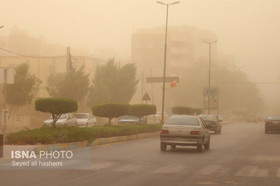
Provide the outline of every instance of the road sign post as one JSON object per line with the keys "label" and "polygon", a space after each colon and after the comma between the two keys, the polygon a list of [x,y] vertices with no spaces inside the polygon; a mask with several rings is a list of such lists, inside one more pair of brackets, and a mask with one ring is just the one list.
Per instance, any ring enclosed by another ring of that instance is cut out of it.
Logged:
{"label": "road sign post", "polygon": [[2,128],[3,142],[4,145],[5,141],[5,137],[7,126],[7,111],[6,106],[7,88],[7,84],[13,84],[14,82],[14,68],[12,67],[0,67],[0,83],[3,83],[3,92],[4,96],[2,112]]}
{"label": "road sign post", "polygon": [[208,88],[204,88],[203,93],[203,101],[204,109],[211,110],[218,110],[218,88],[210,88],[210,92]]}
{"label": "road sign post", "polygon": [[151,99],[147,92],[146,92],[142,98],[142,101],[146,101],[146,105],[148,100],[149,102]]}
{"label": "road sign post", "polygon": [[3,158],[3,150],[4,152],[3,147],[3,143],[4,139],[3,141],[4,137],[3,139],[4,136],[0,134],[0,158]]}

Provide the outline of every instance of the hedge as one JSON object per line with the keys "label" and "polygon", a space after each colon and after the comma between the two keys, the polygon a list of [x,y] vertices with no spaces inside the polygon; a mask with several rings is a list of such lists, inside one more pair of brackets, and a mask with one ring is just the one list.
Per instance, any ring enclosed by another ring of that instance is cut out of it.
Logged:
{"label": "hedge", "polygon": [[131,124],[128,125],[106,126],[95,126],[87,128],[82,128],[70,126],[66,126],[53,128],[47,127],[42,127],[37,129],[27,130],[20,131],[15,133],[11,133],[7,135],[7,143],[17,145],[28,144],[32,145],[37,143],[44,144],[64,143],[71,142],[82,141],[86,140],[90,142],[97,138],[130,135],[147,132],[155,132],[160,130],[163,124],[151,124],[147,125]]}

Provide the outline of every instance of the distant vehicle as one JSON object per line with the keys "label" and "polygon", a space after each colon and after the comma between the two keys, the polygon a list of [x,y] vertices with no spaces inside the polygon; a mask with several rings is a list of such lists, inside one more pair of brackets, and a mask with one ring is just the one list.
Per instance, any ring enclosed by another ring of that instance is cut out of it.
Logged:
{"label": "distant vehicle", "polygon": [[76,113],[74,114],[77,119],[77,123],[79,127],[85,127],[92,126],[96,126],[97,122],[96,118],[90,113]]}
{"label": "distant vehicle", "polygon": [[139,117],[132,116],[128,115],[123,115],[125,116],[121,116],[118,121],[119,124],[131,123],[138,124],[142,124],[147,123],[146,119],[145,118],[141,118],[139,121]]}
{"label": "distant vehicle", "polygon": [[160,133],[160,147],[161,151],[166,151],[167,147],[167,145],[170,145],[172,149],[176,149],[176,145],[187,146],[195,146],[197,147],[197,151],[202,152],[203,148],[203,145],[205,150],[209,150],[210,146],[210,132],[207,125],[201,118],[197,116],[183,115],[174,115],[170,117],[169,117],[165,123],[162,127]]}
{"label": "distant vehicle", "polygon": [[265,133],[267,134],[271,132],[276,131],[280,132],[280,116],[267,116],[265,120]]}
{"label": "distant vehicle", "polygon": [[198,116],[203,119],[206,123],[207,124],[209,125],[209,129],[210,131],[214,131],[216,135],[217,134],[220,134],[221,132],[221,126],[220,122],[223,121],[217,117],[219,116],[213,115],[202,114]]}
{"label": "distant vehicle", "polygon": [[[77,126],[77,120],[75,116],[71,113],[64,113],[66,114],[62,114],[58,120],[57,119],[56,126],[70,125],[68,126]],[[53,119],[51,115],[50,117],[42,123],[46,126],[47,126],[51,127],[53,122]]]}

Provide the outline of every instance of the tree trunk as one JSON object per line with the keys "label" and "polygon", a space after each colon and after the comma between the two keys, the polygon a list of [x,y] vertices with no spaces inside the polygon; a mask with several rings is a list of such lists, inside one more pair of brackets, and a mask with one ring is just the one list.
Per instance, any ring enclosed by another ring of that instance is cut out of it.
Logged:
{"label": "tree trunk", "polygon": [[108,125],[111,126],[111,122],[112,118],[109,118],[109,122]]}

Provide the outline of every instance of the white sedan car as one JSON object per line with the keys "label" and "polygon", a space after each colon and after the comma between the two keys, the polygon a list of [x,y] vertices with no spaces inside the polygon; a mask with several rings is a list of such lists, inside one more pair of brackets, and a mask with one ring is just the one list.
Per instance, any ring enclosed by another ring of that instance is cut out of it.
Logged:
{"label": "white sedan car", "polygon": [[83,127],[95,126],[97,122],[96,118],[90,113],[76,113],[74,114],[77,119],[77,122],[78,126]]}
{"label": "white sedan car", "polygon": [[[76,126],[77,124],[77,120],[73,114],[71,113],[64,113],[66,114],[62,114],[58,120],[57,119],[56,126],[70,125],[68,126]],[[46,126],[47,126],[51,127],[53,122],[53,119],[51,115],[50,117],[42,123]]]}
{"label": "white sedan car", "polygon": [[202,119],[197,116],[183,115],[174,115],[170,117],[169,117],[163,126],[160,132],[160,147],[161,151],[166,151],[167,145],[170,145],[172,149],[176,149],[176,145],[187,146],[195,146],[197,147],[197,151],[202,152],[203,148],[203,145],[205,150],[209,150],[210,146],[210,132],[207,125]]}

